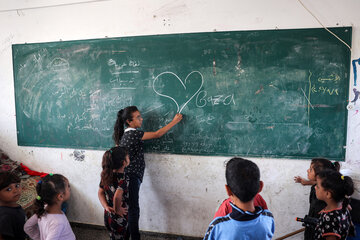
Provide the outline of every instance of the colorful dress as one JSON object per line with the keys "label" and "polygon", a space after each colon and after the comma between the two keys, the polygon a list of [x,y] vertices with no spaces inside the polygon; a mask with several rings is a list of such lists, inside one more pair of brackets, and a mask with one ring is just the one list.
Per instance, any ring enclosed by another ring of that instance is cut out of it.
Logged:
{"label": "colorful dress", "polygon": [[315,239],[326,239],[327,236],[336,236],[338,240],[339,239],[341,240],[345,240],[348,234],[350,225],[351,225],[351,219],[350,214],[348,210],[342,210],[342,208],[340,208],[330,211],[324,211],[324,210],[320,212],[320,216],[318,224],[315,229]]}
{"label": "colorful dress", "polygon": [[[322,210],[326,207],[326,203],[324,201],[320,200],[318,200],[316,196],[315,185],[312,185],[310,193],[309,200],[310,205],[309,210],[307,216],[310,217],[315,218],[319,218],[320,214],[321,209]],[[314,240],[315,238],[315,231],[314,227],[310,226],[305,226],[304,239],[305,240]]]}
{"label": "colorful dress", "polygon": [[[105,186],[99,185],[104,190],[107,203],[110,207],[113,207],[113,201],[115,193],[117,189],[121,189],[123,191],[122,208],[128,208],[128,187],[129,181],[127,175],[123,173],[114,173],[113,185]],[[127,229],[128,225],[128,216],[121,217],[120,215],[111,213],[104,210],[104,222],[106,227],[110,234],[110,239],[114,240],[125,239]]]}

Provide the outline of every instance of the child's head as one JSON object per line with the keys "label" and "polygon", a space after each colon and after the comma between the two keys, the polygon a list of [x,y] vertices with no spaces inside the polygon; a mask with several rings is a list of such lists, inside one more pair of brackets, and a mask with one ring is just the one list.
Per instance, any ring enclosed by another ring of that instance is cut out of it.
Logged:
{"label": "child's head", "polygon": [[325,169],[329,169],[337,171],[339,171],[340,167],[340,164],[337,162],[332,163],[331,161],[325,158],[313,158],[311,162],[310,168],[307,171],[308,175],[308,179],[314,181],[316,180],[316,176],[323,170]]}
{"label": "child's head", "polygon": [[338,203],[344,200],[346,196],[352,195],[354,191],[354,187],[353,182],[351,178],[347,176],[343,176],[342,174],[337,171],[327,169],[320,172],[317,176],[316,196],[320,200],[326,201],[327,199],[331,199]]}
{"label": "child's head", "polygon": [[228,188],[230,188],[231,192],[242,202],[248,202],[253,199],[258,192],[261,191],[262,184],[260,180],[260,172],[258,166],[254,163],[252,161],[240,158],[235,157],[228,162],[226,166],[226,179]]}
{"label": "child's head", "polygon": [[124,147],[114,147],[104,153],[102,161],[102,169],[103,169],[101,173],[101,184],[105,186],[111,184],[113,180],[113,174],[114,170],[117,170],[128,165],[130,161],[127,149]]}
{"label": "child's head", "polygon": [[37,183],[36,190],[38,195],[36,199],[36,204],[37,208],[36,213],[40,218],[45,212],[45,204],[50,206],[56,203],[62,203],[70,198],[70,187],[68,179],[62,175],[58,174],[49,174]]}
{"label": "child's head", "polygon": [[11,172],[0,172],[0,201],[1,205],[5,205],[9,206],[14,204],[19,200],[21,193],[20,178],[15,174]]}
{"label": "child's head", "polygon": [[114,126],[113,140],[114,140],[116,145],[119,145],[120,140],[124,132],[124,125],[129,126],[129,122],[133,121],[133,113],[139,111],[136,106],[129,106],[125,108],[118,111],[117,115],[117,119]]}

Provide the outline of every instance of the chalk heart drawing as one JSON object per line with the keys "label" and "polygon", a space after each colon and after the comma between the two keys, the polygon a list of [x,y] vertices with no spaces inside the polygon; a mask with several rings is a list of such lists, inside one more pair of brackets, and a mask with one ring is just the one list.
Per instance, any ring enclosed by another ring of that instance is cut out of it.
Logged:
{"label": "chalk heart drawing", "polygon": [[[177,113],[181,113],[184,108],[198,93],[201,89],[203,85],[203,75],[198,71],[191,71],[186,77],[184,81],[178,77],[175,73],[171,72],[164,72],[160,74],[154,79],[153,84],[153,91],[160,96],[171,99],[176,105],[177,107]],[[170,84],[171,83],[174,87],[175,88],[180,90],[178,91],[182,91],[184,95],[188,95],[192,97],[188,98],[185,102],[180,102],[180,106],[179,104],[171,94],[164,93],[162,89],[157,90],[155,84],[158,82],[163,81],[160,79],[164,79],[164,77],[167,79],[166,84]],[[195,93],[192,94],[188,92],[188,88],[187,84],[189,83],[191,79],[199,79],[199,86],[197,90],[195,89],[197,91],[191,90]],[[200,75],[200,79],[198,76],[196,78],[196,75]]]}

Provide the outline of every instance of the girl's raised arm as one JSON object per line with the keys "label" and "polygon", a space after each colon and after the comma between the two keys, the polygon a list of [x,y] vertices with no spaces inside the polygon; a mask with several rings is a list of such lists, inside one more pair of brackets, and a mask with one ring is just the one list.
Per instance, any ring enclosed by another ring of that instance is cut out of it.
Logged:
{"label": "girl's raised arm", "polygon": [[174,117],[172,121],[168,124],[162,128],[158,130],[155,132],[145,132],[142,138],[142,140],[146,140],[158,138],[162,137],[165,133],[166,133],[173,127],[182,120],[182,114],[178,113],[174,116]]}
{"label": "girl's raised arm", "polygon": [[312,185],[316,184],[316,181],[308,180],[305,179],[299,176],[295,176],[294,179],[295,182],[297,183],[301,183],[303,185]]}

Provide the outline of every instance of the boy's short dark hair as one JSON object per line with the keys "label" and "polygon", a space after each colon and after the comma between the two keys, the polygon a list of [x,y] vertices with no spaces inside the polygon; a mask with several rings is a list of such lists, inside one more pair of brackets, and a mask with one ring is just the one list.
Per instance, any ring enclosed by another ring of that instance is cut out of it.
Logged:
{"label": "boy's short dark hair", "polygon": [[8,172],[0,171],[0,191],[8,186],[13,183],[20,183],[21,180],[19,176],[12,172]]}
{"label": "boy's short dark hair", "polygon": [[241,158],[235,157],[228,161],[226,168],[226,178],[227,184],[233,193],[239,200],[243,202],[247,202],[253,199],[258,192],[260,188],[260,173],[259,169],[257,165],[251,161]]}

